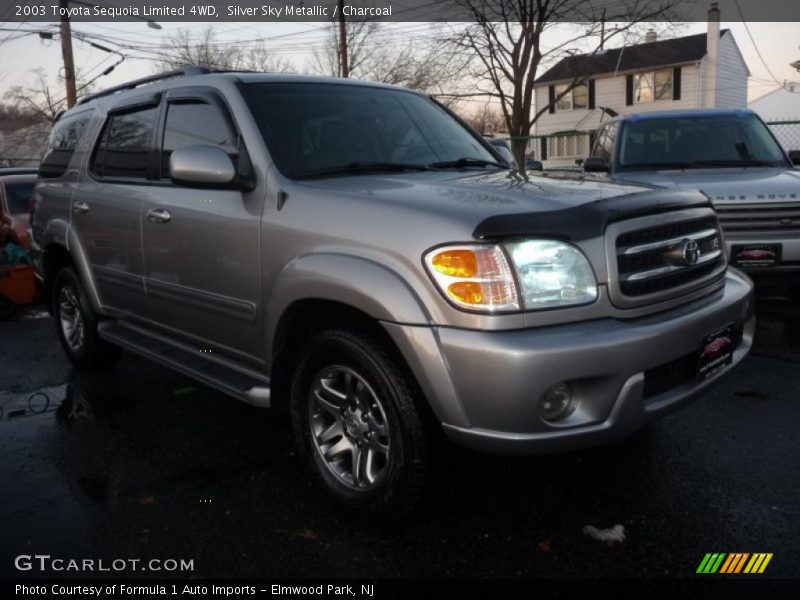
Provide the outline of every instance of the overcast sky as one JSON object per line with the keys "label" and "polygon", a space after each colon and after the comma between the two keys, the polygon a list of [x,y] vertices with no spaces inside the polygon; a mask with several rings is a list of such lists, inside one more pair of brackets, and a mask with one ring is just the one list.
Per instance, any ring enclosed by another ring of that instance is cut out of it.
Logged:
{"label": "overcast sky", "polygon": [[[731,29],[751,72],[748,94],[751,100],[774,89],[784,80],[800,80],[800,74],[788,65],[800,59],[800,23],[748,23],[751,38],[743,23],[723,23],[722,27]],[[328,24],[318,22],[296,23],[224,23],[214,23],[217,40],[234,42],[267,37],[266,45],[280,56],[291,60],[300,72],[308,69],[313,49],[320,48],[326,37]],[[0,97],[12,86],[32,81],[31,69],[43,66],[53,83],[62,63],[59,40],[44,41],[33,35],[18,37],[19,32],[0,31]],[[146,23],[74,23],[74,32],[107,37],[125,44],[161,44],[179,28],[203,29],[207,23],[162,23],[162,30],[150,29]],[[144,59],[145,52],[126,50],[127,58],[113,73],[98,80],[98,86],[104,87],[153,73],[153,61]],[[91,77],[117,61],[118,57],[74,40],[75,65]],[[394,39],[419,39],[429,34],[430,28],[426,23],[386,23],[387,32],[383,33],[379,43],[392,44]],[[0,22],[0,28],[23,29],[54,29],[56,25],[8,23]],[[706,23],[690,23],[684,26],[682,36],[706,31]],[[609,46],[620,45],[620,38]],[[760,58],[753,42],[761,53]]]}

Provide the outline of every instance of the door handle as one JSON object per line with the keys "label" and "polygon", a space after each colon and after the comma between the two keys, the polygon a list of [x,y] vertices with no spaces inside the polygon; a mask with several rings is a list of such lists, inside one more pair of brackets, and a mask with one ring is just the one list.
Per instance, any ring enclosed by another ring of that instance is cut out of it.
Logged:
{"label": "door handle", "polygon": [[154,223],[165,223],[171,220],[171,215],[169,211],[162,209],[151,209],[146,212],[147,219]]}
{"label": "door handle", "polygon": [[73,203],[73,211],[78,214],[85,214],[89,211],[90,207],[86,202],[81,201],[77,201]]}

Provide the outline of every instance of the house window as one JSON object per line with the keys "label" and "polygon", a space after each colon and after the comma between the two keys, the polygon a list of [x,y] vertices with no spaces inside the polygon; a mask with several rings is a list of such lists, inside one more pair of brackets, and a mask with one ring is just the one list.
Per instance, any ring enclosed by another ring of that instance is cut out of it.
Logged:
{"label": "house window", "polygon": [[666,100],[672,98],[673,74],[672,68],[635,74],[634,79],[635,102],[650,102],[656,100]]}
{"label": "house window", "polygon": [[585,82],[576,86],[568,92],[566,90],[571,86],[568,84],[560,84],[555,86],[555,94],[556,98],[564,94],[556,103],[556,111],[566,111],[576,109],[584,109],[588,107],[588,86]]}
{"label": "house window", "polygon": [[585,134],[565,134],[563,135],[555,135],[548,138],[548,157],[553,159],[560,158],[584,158],[589,152],[588,136]]}

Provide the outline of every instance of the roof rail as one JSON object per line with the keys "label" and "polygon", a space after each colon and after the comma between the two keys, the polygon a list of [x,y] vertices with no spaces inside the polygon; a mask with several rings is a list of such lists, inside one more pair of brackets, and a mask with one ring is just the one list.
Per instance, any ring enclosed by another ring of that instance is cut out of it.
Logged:
{"label": "roof rail", "polygon": [[146,77],[130,81],[126,83],[111,87],[98,92],[81,97],[77,103],[78,105],[86,103],[93,100],[119,92],[132,89],[147,84],[166,79],[184,76],[200,75],[214,72],[214,70],[204,67],[188,65],[180,69],[169,71]]}

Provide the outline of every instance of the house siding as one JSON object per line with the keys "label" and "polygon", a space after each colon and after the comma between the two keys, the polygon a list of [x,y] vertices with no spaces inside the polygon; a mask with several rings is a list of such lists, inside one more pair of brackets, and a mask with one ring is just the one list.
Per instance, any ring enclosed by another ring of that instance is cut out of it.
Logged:
{"label": "house siding", "polygon": [[[733,38],[729,32],[721,37],[718,47],[718,58],[715,99],[715,107],[722,108],[745,108],[747,104],[747,84],[748,72]],[[702,64],[702,69],[709,68],[708,57],[704,57]]]}
{"label": "house siding", "polygon": [[[595,106],[610,108],[620,114],[689,108],[697,108],[699,104],[698,86],[699,82],[699,73],[697,64],[682,65],[681,100],[662,100],[650,102],[635,103],[629,106],[625,104],[625,89],[627,73],[597,78],[595,85]],[[534,135],[548,135],[556,132],[578,130],[592,130],[610,118],[597,108],[593,110],[585,109],[556,112],[554,114],[544,113],[534,125]],[[536,86],[536,106],[545,106],[548,102],[548,85]]]}

